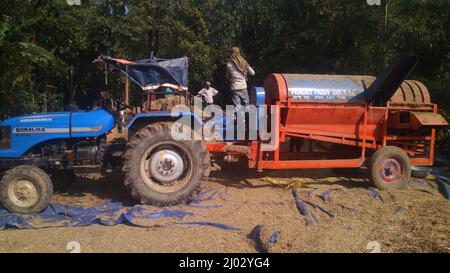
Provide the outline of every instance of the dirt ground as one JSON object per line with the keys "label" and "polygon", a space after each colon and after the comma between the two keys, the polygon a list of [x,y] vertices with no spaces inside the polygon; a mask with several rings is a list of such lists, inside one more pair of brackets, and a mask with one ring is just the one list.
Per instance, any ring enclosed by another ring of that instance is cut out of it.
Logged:
{"label": "dirt ground", "polygon": [[[370,185],[361,172],[339,175],[330,170],[267,172],[261,174],[237,167],[223,171],[213,172],[208,182],[203,185],[204,190],[217,191],[215,197],[198,207],[177,206],[195,213],[184,221],[212,221],[239,228],[240,231],[226,230],[208,226],[172,225],[165,226],[161,219],[150,227],[139,227],[123,224],[112,226],[93,225],[88,227],[52,228],[21,230],[11,229],[0,231],[0,252],[68,252],[68,243],[72,241],[80,242],[81,252],[299,252],[369,252],[374,249],[383,252],[450,252],[450,202],[439,193],[433,182],[413,179],[409,188],[392,193],[382,192],[377,196],[369,189]],[[54,196],[55,203],[83,206],[94,206],[109,200],[121,200],[128,205],[135,205],[122,185],[120,171],[103,174],[93,173],[94,169],[84,168],[77,171],[77,181],[64,193],[59,193]],[[281,185],[292,181],[297,187],[298,196],[318,220],[301,215],[298,210],[291,189]],[[256,241],[250,234],[256,225],[261,225]],[[279,234],[275,242],[267,243],[274,233]],[[330,198],[324,198],[327,192]]]}

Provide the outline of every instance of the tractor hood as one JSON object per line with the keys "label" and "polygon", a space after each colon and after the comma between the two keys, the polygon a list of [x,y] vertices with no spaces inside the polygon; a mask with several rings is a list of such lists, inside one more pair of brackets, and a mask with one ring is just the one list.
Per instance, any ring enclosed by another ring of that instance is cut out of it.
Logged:
{"label": "tractor hood", "polygon": [[36,145],[54,139],[81,138],[99,137],[106,134],[114,128],[115,122],[115,118],[108,112],[103,109],[97,109],[92,111],[58,112],[28,115],[11,118],[0,123],[0,127],[8,131],[11,138],[11,144],[9,149],[0,149],[0,157],[15,158],[22,156],[27,151]]}
{"label": "tractor hood", "polygon": [[27,124],[46,123],[54,121],[55,119],[68,118],[70,114],[70,112],[51,112],[47,113],[35,114],[19,116],[13,118],[7,119],[1,122],[0,121],[0,126],[8,126],[22,124]]}
{"label": "tractor hood", "polygon": [[26,133],[35,134],[39,133],[43,134],[62,133],[71,133],[70,137],[89,137],[107,133],[114,127],[115,120],[113,116],[102,108],[91,111],[59,112],[53,112],[20,116],[8,119],[0,123],[0,126],[11,126],[13,130],[13,133]]}

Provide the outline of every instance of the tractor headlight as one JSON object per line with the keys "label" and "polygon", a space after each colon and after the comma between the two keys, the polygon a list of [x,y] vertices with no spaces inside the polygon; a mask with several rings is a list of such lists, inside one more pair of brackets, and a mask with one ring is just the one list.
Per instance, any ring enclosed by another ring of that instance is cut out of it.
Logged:
{"label": "tractor headlight", "polygon": [[11,127],[9,126],[0,126],[0,149],[7,149],[11,148]]}

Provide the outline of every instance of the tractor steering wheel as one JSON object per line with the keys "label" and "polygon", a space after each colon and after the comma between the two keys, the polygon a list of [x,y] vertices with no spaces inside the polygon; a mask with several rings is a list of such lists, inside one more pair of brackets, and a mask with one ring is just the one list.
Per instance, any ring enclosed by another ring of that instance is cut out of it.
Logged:
{"label": "tractor steering wheel", "polygon": [[127,104],[126,104],[118,99],[116,98],[114,99],[113,100],[117,107],[117,110],[120,111],[127,109],[133,110],[133,108]]}

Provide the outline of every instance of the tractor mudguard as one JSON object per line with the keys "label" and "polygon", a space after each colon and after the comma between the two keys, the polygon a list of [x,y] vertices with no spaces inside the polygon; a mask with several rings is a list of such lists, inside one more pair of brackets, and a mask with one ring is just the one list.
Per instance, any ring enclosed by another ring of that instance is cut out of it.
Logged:
{"label": "tractor mudguard", "polygon": [[168,112],[143,113],[138,114],[131,120],[126,124],[127,129],[131,127],[139,121],[146,120],[146,118],[150,122],[152,122],[152,120],[165,121],[171,120],[176,121],[183,117],[190,116],[192,117],[194,121],[197,125],[202,126],[204,125],[201,118],[194,113],[189,111],[189,112],[185,111],[185,112],[172,113]]}

